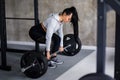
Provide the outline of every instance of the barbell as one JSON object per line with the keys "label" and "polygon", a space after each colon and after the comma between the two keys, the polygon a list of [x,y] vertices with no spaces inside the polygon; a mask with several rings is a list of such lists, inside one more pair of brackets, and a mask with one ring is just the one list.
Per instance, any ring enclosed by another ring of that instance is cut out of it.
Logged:
{"label": "barbell", "polygon": [[[21,70],[27,77],[32,78],[36,78],[40,77],[46,73],[48,67],[48,63],[46,62],[48,62],[46,58],[43,54],[44,52],[37,53],[35,52],[27,52],[29,53],[25,53],[22,57],[20,62]],[[64,54],[69,56],[73,56],[77,54],[81,49],[81,42],[79,38],[77,42],[76,42],[74,38],[74,35],[72,34],[68,34],[64,36]],[[54,53],[58,53],[60,52],[59,50]]]}

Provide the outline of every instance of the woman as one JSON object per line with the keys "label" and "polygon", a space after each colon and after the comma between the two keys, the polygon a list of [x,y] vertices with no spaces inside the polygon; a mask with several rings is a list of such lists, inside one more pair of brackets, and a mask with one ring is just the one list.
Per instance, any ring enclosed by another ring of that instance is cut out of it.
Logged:
{"label": "woman", "polygon": [[[51,14],[45,21],[36,26],[33,26],[30,30],[29,34],[32,39],[41,43],[41,42],[46,43],[46,56],[49,61],[48,64],[49,67],[53,68],[57,67],[53,64],[52,64],[53,62],[57,64],[61,64],[64,62],[57,60],[59,59],[53,58],[55,59],[51,59],[51,53],[53,53],[52,55],[55,57],[58,55],[54,52],[58,50],[62,52],[64,50],[63,45],[63,24],[69,22],[71,22],[73,25],[74,35],[77,42],[78,36],[78,15],[75,7],[71,7],[69,8],[64,9],[62,13]],[[51,50],[51,47],[51,43],[53,43],[53,46]]]}

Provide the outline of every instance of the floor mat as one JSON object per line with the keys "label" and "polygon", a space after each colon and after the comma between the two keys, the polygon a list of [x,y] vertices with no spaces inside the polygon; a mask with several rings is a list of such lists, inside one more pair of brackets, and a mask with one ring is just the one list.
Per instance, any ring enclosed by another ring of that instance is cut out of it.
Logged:
{"label": "floor mat", "polygon": [[[47,72],[41,77],[37,79],[34,80],[54,80],[57,78],[72,67],[80,61],[82,60],[87,56],[93,52],[95,50],[91,50],[83,49],[76,55],[71,57],[72,56],[58,55],[58,59],[59,58],[64,61],[64,64],[56,66],[58,67],[54,69],[48,68]],[[8,65],[12,66],[12,71],[8,71],[10,72],[0,70],[0,80],[32,80],[34,79],[31,79],[25,76],[20,70],[20,59],[23,54],[8,52],[7,53],[7,61]],[[0,63],[1,61],[1,56],[0,58]]]}

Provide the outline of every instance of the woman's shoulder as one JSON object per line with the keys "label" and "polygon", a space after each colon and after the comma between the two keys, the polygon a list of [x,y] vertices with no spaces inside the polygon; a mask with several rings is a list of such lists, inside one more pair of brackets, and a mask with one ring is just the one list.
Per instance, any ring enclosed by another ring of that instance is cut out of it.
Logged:
{"label": "woman's shoulder", "polygon": [[51,13],[48,17],[47,19],[53,21],[57,21],[59,18],[57,13]]}

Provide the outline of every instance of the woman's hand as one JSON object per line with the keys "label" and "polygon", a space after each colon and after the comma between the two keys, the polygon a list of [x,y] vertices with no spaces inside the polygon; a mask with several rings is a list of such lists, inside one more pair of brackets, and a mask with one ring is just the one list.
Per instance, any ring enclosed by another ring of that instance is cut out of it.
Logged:
{"label": "woman's hand", "polygon": [[63,52],[64,50],[63,46],[62,48],[61,46],[59,49],[60,52]]}
{"label": "woman's hand", "polygon": [[[62,52],[64,51],[64,48],[63,47],[59,47],[59,51]],[[57,56],[56,52],[55,54],[54,52],[53,56]]]}
{"label": "woman's hand", "polygon": [[51,58],[50,51],[47,51],[46,55],[47,53],[47,60],[51,60],[49,59]]}

